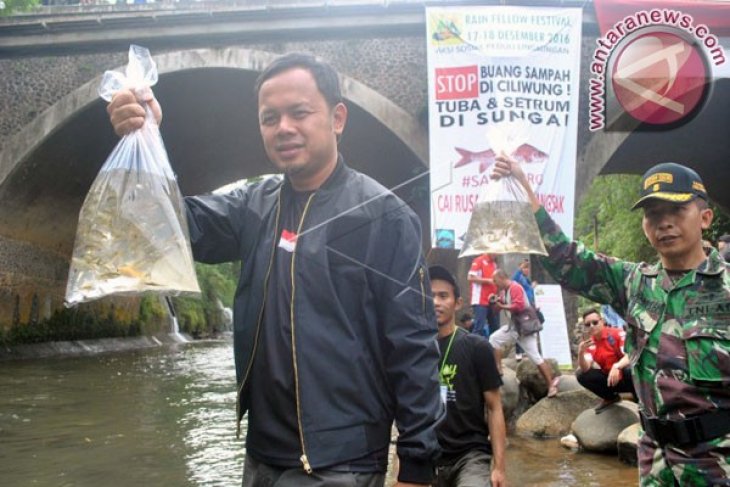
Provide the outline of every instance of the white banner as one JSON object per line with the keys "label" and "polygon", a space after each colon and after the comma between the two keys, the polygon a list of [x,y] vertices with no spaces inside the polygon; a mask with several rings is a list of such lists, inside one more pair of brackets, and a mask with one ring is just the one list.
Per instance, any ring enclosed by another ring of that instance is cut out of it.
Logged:
{"label": "white banner", "polygon": [[476,201],[489,180],[495,157],[502,151],[521,161],[531,183],[543,205],[568,235],[572,237],[578,112],[578,98],[582,11],[577,9],[522,7],[470,7],[426,8],[429,99],[431,211],[432,246],[460,249]]}
{"label": "white banner", "polygon": [[536,306],[541,310],[545,318],[544,328],[540,335],[541,348],[543,357],[555,359],[561,367],[572,367],[572,361],[561,289],[559,285],[541,285],[536,286],[535,295]]}

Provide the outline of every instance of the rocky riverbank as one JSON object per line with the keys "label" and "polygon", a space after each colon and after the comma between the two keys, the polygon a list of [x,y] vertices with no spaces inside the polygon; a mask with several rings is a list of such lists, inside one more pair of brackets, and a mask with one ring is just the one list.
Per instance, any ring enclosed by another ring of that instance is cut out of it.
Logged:
{"label": "rocky riverbank", "polygon": [[[600,399],[580,385],[573,374],[562,374],[557,396],[553,398],[546,398],[547,388],[537,368],[528,359],[517,362],[513,359],[504,359],[503,364],[503,377],[502,398],[506,419],[511,429],[518,435],[542,438],[565,438],[564,446],[588,452],[616,454],[618,459],[630,465],[636,465],[636,447],[640,430],[638,408],[636,403],[626,400],[613,404],[599,414],[593,409]],[[549,360],[555,374],[560,375],[557,364]]]}

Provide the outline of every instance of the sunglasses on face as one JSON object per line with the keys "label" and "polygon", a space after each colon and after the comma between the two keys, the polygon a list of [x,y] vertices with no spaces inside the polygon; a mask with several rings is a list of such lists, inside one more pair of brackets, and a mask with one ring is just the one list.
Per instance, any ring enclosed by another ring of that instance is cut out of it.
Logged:
{"label": "sunglasses on face", "polygon": [[586,327],[590,327],[598,325],[600,322],[600,320],[591,320],[593,321],[588,321],[583,323],[584,326]]}

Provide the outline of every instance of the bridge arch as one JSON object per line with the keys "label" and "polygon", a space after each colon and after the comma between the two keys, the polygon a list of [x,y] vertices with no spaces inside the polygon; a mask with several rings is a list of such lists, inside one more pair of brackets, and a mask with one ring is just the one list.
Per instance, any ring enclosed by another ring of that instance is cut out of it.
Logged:
{"label": "bridge arch", "polygon": [[[208,191],[234,180],[271,171],[258,134],[253,83],[259,72],[278,55],[271,52],[235,47],[171,51],[154,56],[161,77],[155,91],[166,113],[162,131],[172,163],[178,175],[183,193],[192,194]],[[4,236],[31,243],[66,256],[70,255],[78,211],[93,177],[117,140],[106,120],[105,103],[97,96],[101,74],[63,98],[9,139],[0,155],[0,226]],[[350,165],[394,188],[416,177],[416,185],[427,183],[420,175],[427,170],[427,133],[413,116],[373,89],[353,78],[340,73],[343,95],[348,101],[350,115],[341,148]],[[412,184],[396,191],[410,200],[426,223],[428,214],[427,195],[417,202],[408,195],[419,193]],[[226,142],[234,142],[235,147],[226,149]],[[246,158],[246,163],[229,163]]]}

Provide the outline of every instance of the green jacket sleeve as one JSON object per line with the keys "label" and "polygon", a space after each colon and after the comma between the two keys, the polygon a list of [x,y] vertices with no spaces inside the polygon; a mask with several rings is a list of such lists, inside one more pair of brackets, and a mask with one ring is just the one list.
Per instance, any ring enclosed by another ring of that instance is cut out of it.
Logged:
{"label": "green jacket sleeve", "polygon": [[604,304],[609,304],[621,315],[625,315],[627,308],[627,289],[630,276],[638,265],[626,262],[591,251],[580,242],[570,240],[550,217],[542,206],[535,215],[548,256],[541,258],[541,264],[561,286],[593,301]]}

